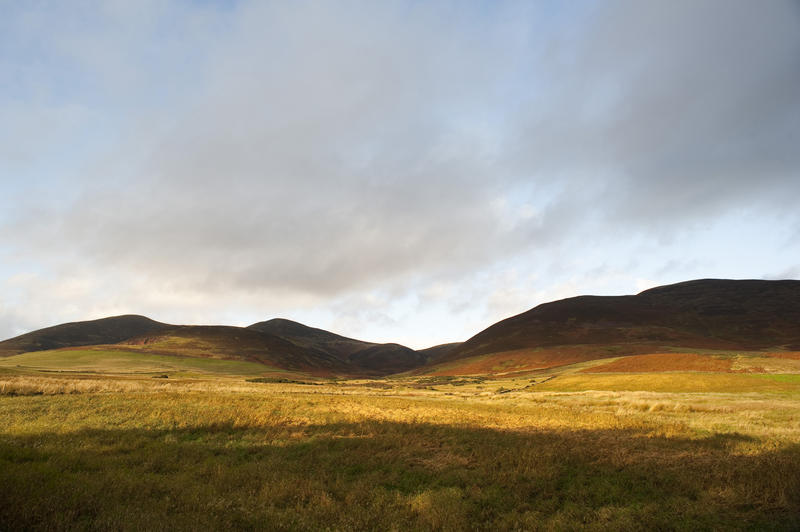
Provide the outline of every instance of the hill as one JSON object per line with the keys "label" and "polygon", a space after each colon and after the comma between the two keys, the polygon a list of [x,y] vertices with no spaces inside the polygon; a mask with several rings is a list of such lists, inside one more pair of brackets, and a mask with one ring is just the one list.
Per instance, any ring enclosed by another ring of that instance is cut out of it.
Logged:
{"label": "hill", "polygon": [[121,342],[120,346],[152,354],[186,356],[257,362],[271,367],[320,375],[345,374],[351,373],[351,369],[346,363],[327,353],[312,347],[300,346],[288,340],[268,333],[246,328],[227,326],[179,326],[149,334],[143,335]]}
{"label": "hill", "polygon": [[269,334],[280,337],[302,347],[316,349],[330,354],[341,360],[347,360],[349,356],[358,351],[379,345],[375,343],[363,341],[346,337],[321,329],[308,326],[291,320],[280,318],[276,318],[249,325],[247,329]]}
{"label": "hill", "polygon": [[703,279],[654,288],[632,296],[580,296],[543,304],[493,325],[443,355],[439,363],[470,362],[472,372],[484,371],[511,358],[526,361],[520,367],[548,367],[616,356],[649,353],[665,348],[724,350],[800,350],[800,281],[729,280]]}
{"label": "hill", "polygon": [[165,330],[173,326],[155,321],[143,316],[135,315],[123,315],[88,321],[72,322],[45,328],[28,333],[0,342],[0,356],[8,356],[25,352],[38,351],[81,346],[117,343],[138,336]]}
{"label": "hill", "polygon": [[[47,357],[37,359],[54,361],[60,356],[65,357],[64,364],[73,365],[77,357],[93,357],[115,353],[118,360],[132,360],[130,356],[174,356],[239,361],[262,364],[268,369],[276,369],[322,376],[381,376],[405,371],[421,366],[429,359],[425,356],[399,344],[380,344],[353,339],[284,319],[276,319],[258,323],[246,328],[226,326],[178,326],[159,323],[142,316],[120,316],[97,320],[64,324],[34,331],[0,343],[0,354],[10,356],[30,352],[47,351]],[[90,348],[79,353],[74,348]]]}
{"label": "hill", "polygon": [[345,363],[351,373],[378,376],[406,371],[424,365],[428,360],[425,354],[395,343],[382,344],[363,341],[346,337],[321,329],[310,327],[287,319],[277,318],[249,325],[248,329],[275,335],[303,348],[326,354]]}
{"label": "hill", "polygon": [[[511,375],[570,365],[575,371],[593,372],[696,370],[700,368],[732,372],[796,371],[800,346],[800,281],[725,280],[705,279],[658,287],[630,296],[580,296],[543,304],[526,312],[498,322],[463,343],[446,344],[416,351],[395,343],[380,344],[353,339],[284,319],[272,319],[245,327],[170,325],[131,315],[57,325],[0,342],[0,355],[8,356],[33,351],[48,351],[47,360],[57,355],[57,350],[93,346],[103,350],[156,355],[222,359],[262,364],[273,369],[327,376],[375,377],[408,372],[439,375]],[[630,357],[625,362],[613,362],[620,357]]]}
{"label": "hill", "polygon": [[426,348],[417,350],[425,359],[427,363],[434,363],[445,357],[449,353],[462,344],[462,342],[453,342],[451,343],[441,344]]}

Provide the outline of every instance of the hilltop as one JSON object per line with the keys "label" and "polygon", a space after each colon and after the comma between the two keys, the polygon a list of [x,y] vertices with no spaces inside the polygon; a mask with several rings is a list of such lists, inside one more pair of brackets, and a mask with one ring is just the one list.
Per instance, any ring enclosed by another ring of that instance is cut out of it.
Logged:
{"label": "hilltop", "polygon": [[20,353],[80,346],[117,343],[136,336],[149,334],[165,330],[174,326],[158,322],[144,316],[136,315],[123,315],[94,320],[66,323],[37,330],[0,342],[0,356],[8,356]]}
{"label": "hilltop", "polygon": [[[263,365],[267,368],[324,376],[354,376],[375,377],[404,373],[450,375],[495,375],[527,372],[607,360],[611,365],[581,368],[581,371],[626,371],[644,368],[669,370],[762,371],[777,364],[763,358],[793,360],[800,349],[800,281],[726,280],[702,279],[649,289],[632,296],[578,296],[548,303],[496,323],[462,343],[446,344],[416,351],[395,343],[382,344],[354,339],[278,317],[245,327],[168,325],[142,316],[130,315],[53,326],[0,342],[0,356],[10,356],[28,352],[95,348],[111,352],[233,360]],[[754,360],[720,362],[720,357],[731,357],[733,352]],[[794,372],[793,362],[785,362],[783,367]]]}
{"label": "hilltop", "polygon": [[509,367],[544,368],[606,358],[678,350],[695,351],[699,350],[800,351],[800,281],[733,280],[703,279],[657,287],[629,296],[579,296],[543,304],[523,313],[498,322],[444,353],[434,371],[449,363],[449,371],[472,373],[488,372],[504,364]]}
{"label": "hilltop", "polygon": [[363,341],[346,337],[321,329],[311,327],[287,319],[278,318],[249,325],[249,329],[271,334],[285,339],[302,348],[322,353],[335,358],[345,364],[352,372],[368,375],[385,375],[406,371],[423,365],[428,359],[424,354],[395,343],[382,344]]}

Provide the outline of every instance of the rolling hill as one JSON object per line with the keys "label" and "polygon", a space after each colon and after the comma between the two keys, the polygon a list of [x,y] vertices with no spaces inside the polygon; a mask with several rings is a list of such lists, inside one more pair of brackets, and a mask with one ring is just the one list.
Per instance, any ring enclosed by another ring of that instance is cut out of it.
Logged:
{"label": "rolling hill", "polygon": [[432,370],[442,372],[477,373],[503,370],[521,370],[549,367],[605,358],[652,353],[665,349],[708,350],[800,350],[800,281],[728,280],[704,279],[653,288],[632,296],[580,296],[543,304],[493,325],[445,353]]}
{"label": "rolling hill", "polygon": [[[631,296],[580,296],[543,304],[497,323],[462,343],[446,344],[416,351],[395,343],[380,344],[350,338],[285,319],[272,319],[245,327],[167,325],[142,316],[130,315],[56,325],[0,342],[0,356],[47,350],[48,361],[62,349],[65,356],[75,356],[77,348],[99,349],[105,353],[116,352],[125,357],[137,355],[194,357],[261,364],[268,368],[322,376],[352,376],[374,377],[406,372],[441,375],[508,375],[568,366],[587,372],[643,371],[705,368],[710,371],[763,371],[770,368],[794,371],[800,349],[800,281],[725,280],[705,279],[658,287]],[[731,359],[733,351],[754,360]]]}
{"label": "rolling hill", "polygon": [[155,321],[143,316],[135,315],[123,315],[88,321],[72,322],[45,328],[28,333],[0,342],[0,356],[9,356],[25,352],[48,350],[70,347],[117,343],[133,337],[165,330],[174,326]]}
{"label": "rolling hill", "polygon": [[381,344],[372,343],[345,337],[325,330],[308,326],[291,320],[280,318],[276,318],[249,325],[247,329],[277,336],[289,341],[300,347],[323,351],[343,361],[347,360],[349,356],[358,351]]}
{"label": "rolling hill", "polygon": [[353,339],[284,319],[275,319],[254,324],[248,328],[225,326],[179,326],[160,323],[141,316],[119,316],[97,320],[64,324],[31,332],[0,343],[0,354],[7,357],[24,353],[47,351],[47,355],[36,360],[56,360],[60,351],[70,365],[78,357],[106,355],[113,352],[117,358],[129,360],[131,356],[175,356],[236,361],[263,364],[266,369],[276,369],[321,376],[380,376],[406,371],[422,365],[429,359],[425,355],[398,344],[380,344]]}
{"label": "rolling hill", "polygon": [[429,358],[425,354],[395,343],[381,344],[352,339],[321,329],[311,327],[286,319],[277,318],[249,325],[248,329],[271,334],[282,338],[304,348],[332,356],[346,364],[352,372],[368,375],[384,375],[406,371],[421,366],[427,362]]}
{"label": "rolling hill", "polygon": [[319,375],[346,374],[351,373],[351,368],[341,360],[321,350],[298,345],[286,339],[267,333],[247,328],[227,326],[179,326],[128,339],[117,345],[151,354],[187,356],[256,362],[271,367]]}

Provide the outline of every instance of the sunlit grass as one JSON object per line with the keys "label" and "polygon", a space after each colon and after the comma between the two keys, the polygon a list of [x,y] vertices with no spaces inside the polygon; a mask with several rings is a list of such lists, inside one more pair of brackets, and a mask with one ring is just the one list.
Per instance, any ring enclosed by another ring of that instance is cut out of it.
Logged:
{"label": "sunlit grass", "polygon": [[[800,511],[800,394],[782,389],[798,385],[753,377],[756,388],[740,393],[672,393],[648,391],[555,391],[559,377],[540,385],[527,379],[413,378],[332,382],[312,385],[223,379],[82,378],[8,375],[0,379],[0,388],[19,395],[0,395],[0,529],[285,529],[289,530],[432,529],[600,529],[797,528]],[[586,376],[597,385],[618,375]]]}
{"label": "sunlit grass", "polygon": [[718,392],[722,393],[743,392],[751,392],[800,393],[800,382],[790,374],[786,380],[774,379],[764,379],[761,375],[691,372],[627,374],[602,374],[588,375],[578,374],[562,375],[539,386],[541,390],[577,391],[586,390],[633,391],[682,392]]}
{"label": "sunlit grass", "polygon": [[12,368],[16,367],[35,370],[106,373],[112,374],[133,373],[195,372],[217,375],[221,374],[234,375],[260,375],[270,371],[279,371],[259,363],[243,361],[152,354],[120,349],[71,349],[67,350],[40,351],[27,353],[0,359],[0,368]]}
{"label": "sunlit grass", "polygon": [[800,374],[777,374],[773,375],[760,375],[760,377],[765,378],[772,381],[783,383],[800,384]]}

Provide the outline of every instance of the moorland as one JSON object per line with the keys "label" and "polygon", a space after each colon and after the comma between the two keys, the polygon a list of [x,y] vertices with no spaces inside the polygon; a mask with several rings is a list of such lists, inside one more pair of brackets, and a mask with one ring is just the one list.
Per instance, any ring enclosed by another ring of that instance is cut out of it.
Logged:
{"label": "moorland", "polygon": [[584,296],[545,304],[492,326],[466,341],[416,351],[400,345],[363,342],[286,320],[271,320],[246,327],[168,325],[135,315],[54,326],[0,342],[0,530],[281,529],[290,530],[639,529],[797,529],[800,525],[800,282],[699,280],[653,289],[634,296]]}

